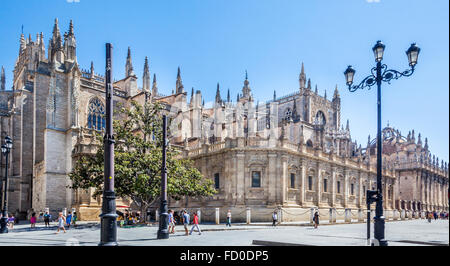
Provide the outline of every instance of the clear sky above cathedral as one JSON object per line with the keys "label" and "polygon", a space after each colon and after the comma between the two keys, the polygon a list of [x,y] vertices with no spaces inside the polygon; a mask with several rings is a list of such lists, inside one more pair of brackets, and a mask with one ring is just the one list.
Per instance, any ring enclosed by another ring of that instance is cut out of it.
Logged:
{"label": "clear sky above cathedral", "polygon": [[217,81],[220,83],[222,97],[225,98],[229,87],[233,102],[242,88],[246,69],[253,95],[261,102],[271,99],[275,89],[278,97],[295,92],[299,89],[298,78],[303,61],[307,78],[311,78],[313,89],[316,84],[321,95],[326,91],[330,99],[337,84],[341,96],[342,108],[341,120],[344,124],[349,118],[352,137],[364,146],[369,135],[376,136],[376,89],[348,93],[343,73],[349,63],[356,69],[356,81],[361,81],[375,64],[371,49],[378,39],[386,44],[384,63],[396,70],[407,70],[406,50],[413,41],[422,49],[415,75],[383,85],[382,112],[383,124],[398,128],[405,137],[412,129],[428,138],[431,151],[441,159],[449,161],[449,5],[448,0],[319,0],[315,1],[297,0],[188,0],[153,1],[93,0],[26,0],[20,1],[2,0],[0,6],[0,64],[6,68],[7,88],[12,87],[12,72],[19,49],[19,40],[22,28],[25,35],[31,34],[34,41],[38,32],[43,32],[47,48],[55,17],[59,19],[61,32],[68,31],[70,18],[73,20],[77,43],[77,57],[81,68],[88,69],[93,60],[96,72],[104,74],[105,42],[114,44],[114,77],[119,80],[124,76],[127,47],[131,47],[134,68],[140,85],[145,56],[149,56],[151,76],[156,72],[160,93],[170,94],[175,85],[178,65],[180,66],[184,87],[190,94],[191,88],[202,91],[206,103],[214,101]]}

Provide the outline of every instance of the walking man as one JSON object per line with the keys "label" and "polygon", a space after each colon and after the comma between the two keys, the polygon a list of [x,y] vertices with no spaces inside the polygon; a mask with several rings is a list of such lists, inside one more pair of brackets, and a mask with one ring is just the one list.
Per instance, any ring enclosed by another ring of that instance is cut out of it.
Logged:
{"label": "walking man", "polygon": [[198,225],[199,225],[198,217],[197,212],[194,212],[193,224],[191,229],[189,235],[192,235],[192,233],[194,229],[194,228],[198,228],[197,229],[199,233],[199,235],[201,235],[201,231]]}
{"label": "walking man", "polygon": [[227,215],[227,221],[226,226],[232,227],[231,226],[231,210],[228,210]]}
{"label": "walking man", "polygon": [[175,231],[175,227],[174,214],[173,216],[174,211],[173,210],[169,210],[169,225],[168,230],[170,234],[174,234],[175,233],[174,229]]}
{"label": "walking man", "polygon": [[183,213],[183,222],[185,231],[185,235],[189,235],[188,232],[189,219],[189,215],[188,215],[186,210],[184,210]]}
{"label": "walking man", "polygon": [[315,229],[317,229],[319,224],[319,213],[316,211],[313,218],[314,226]]}
{"label": "walking man", "polygon": [[50,222],[51,216],[47,211],[44,215],[44,219],[45,227],[48,227]]}
{"label": "walking man", "polygon": [[278,212],[274,211],[272,216],[273,222],[272,226],[276,227],[277,219],[277,213]]}

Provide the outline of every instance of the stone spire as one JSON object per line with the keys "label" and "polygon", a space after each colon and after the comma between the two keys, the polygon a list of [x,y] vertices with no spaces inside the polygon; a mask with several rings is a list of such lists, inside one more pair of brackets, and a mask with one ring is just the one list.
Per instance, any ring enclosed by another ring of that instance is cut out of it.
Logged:
{"label": "stone spire", "polygon": [[334,92],[333,99],[340,98],[340,95],[338,91],[338,86],[336,85]]}
{"label": "stone spire", "polygon": [[412,134],[411,139],[412,143],[415,143],[415,132],[416,131],[412,130]]}
{"label": "stone spire", "polygon": [[231,102],[230,91],[228,88],[227,95],[227,101],[228,103]]}
{"label": "stone spire", "polygon": [[316,83],[315,88],[315,93],[317,96],[318,92],[318,87]]}
{"label": "stone spire", "polygon": [[26,48],[26,43],[23,32],[21,35],[20,42],[20,47],[19,54],[21,54]]}
{"label": "stone spire", "polygon": [[150,92],[150,73],[149,68],[148,59],[149,58],[145,57],[144,67],[143,78],[143,88],[142,86],[143,91],[148,92]]}
{"label": "stone spire", "polygon": [[421,135],[419,132],[418,136],[418,140],[417,144],[420,145],[422,145]]}
{"label": "stone spire", "polygon": [[91,79],[94,78],[95,73],[94,70],[94,65],[93,61],[91,61],[91,65],[90,69]]}
{"label": "stone spire", "polygon": [[156,74],[154,73],[152,88],[152,96],[155,97],[157,96],[158,92],[157,82],[156,78]]}
{"label": "stone spire", "polygon": [[6,80],[5,75],[5,71],[3,65],[1,69],[0,84],[0,89],[1,91],[5,91],[5,82]]}
{"label": "stone spire", "polygon": [[327,99],[327,91],[325,89],[324,98],[325,99]]}
{"label": "stone spire", "polygon": [[190,106],[193,106],[194,102],[193,103],[194,95],[194,87],[192,87],[191,94],[190,102]]}
{"label": "stone spire", "polygon": [[428,150],[428,142],[427,138],[425,138],[425,142],[424,147],[425,150]]}
{"label": "stone spire", "polygon": [[238,103],[240,99],[239,94],[238,92],[237,97],[237,101]]}
{"label": "stone spire", "polygon": [[276,101],[276,90],[274,90],[273,97],[273,101]]}
{"label": "stone spire", "polygon": [[349,120],[347,119],[346,127],[346,131],[349,131]]}
{"label": "stone spire", "polygon": [[179,93],[183,93],[183,89],[184,87],[182,83],[180,67],[178,67],[177,74],[176,88],[176,92],[177,94]]}
{"label": "stone spire", "polygon": [[311,81],[312,80],[308,79],[308,83],[307,90],[310,91],[311,91],[311,87],[312,89],[311,85]]}
{"label": "stone spire", "polygon": [[304,65],[302,61],[301,72],[299,78],[300,90],[302,90],[306,88],[305,86],[306,84],[306,76],[304,70]]}
{"label": "stone spire", "polygon": [[129,46],[128,49],[126,62],[125,71],[125,75],[126,77],[135,76],[135,75],[132,63],[131,54],[131,50]]}
{"label": "stone spire", "polygon": [[56,18],[52,34],[52,42],[55,46],[51,47],[54,49],[61,48],[62,42],[61,35],[58,23],[58,18]]}
{"label": "stone spire", "polygon": [[242,90],[242,97],[244,98],[248,98],[248,100],[251,96],[251,90],[249,86],[249,84],[247,70],[245,72],[245,77],[244,86]]}
{"label": "stone spire", "polygon": [[76,56],[76,41],[73,26],[73,22],[74,21],[70,20],[69,32],[64,35],[64,48],[67,60],[75,60]]}
{"label": "stone spire", "polygon": [[219,83],[217,83],[217,87],[215,99],[215,103],[221,104],[222,102],[222,101],[220,93],[220,87]]}

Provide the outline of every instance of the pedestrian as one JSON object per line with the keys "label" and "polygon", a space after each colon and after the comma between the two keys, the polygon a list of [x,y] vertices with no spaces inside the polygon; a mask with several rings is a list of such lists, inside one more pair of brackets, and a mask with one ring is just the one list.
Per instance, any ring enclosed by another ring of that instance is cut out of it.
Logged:
{"label": "pedestrian", "polygon": [[436,211],[434,211],[433,216],[434,214],[434,218],[436,221],[438,216]]}
{"label": "pedestrian", "polygon": [[14,215],[11,214],[10,216],[9,214],[8,223],[10,227],[10,229],[14,229],[14,225],[16,220],[14,216]]}
{"label": "pedestrian", "polygon": [[185,209],[183,212],[183,223],[185,231],[185,235],[189,235],[188,232],[189,219],[189,215]]}
{"label": "pedestrian", "polygon": [[74,210],[72,221],[73,219],[72,223],[74,226],[75,227],[76,227],[76,223],[78,216],[77,218],[77,214]]}
{"label": "pedestrian", "polygon": [[31,228],[35,228],[36,222],[36,213],[33,212],[30,219]]}
{"label": "pedestrian", "polygon": [[227,221],[226,226],[232,227],[231,226],[231,210],[228,210],[227,215]]}
{"label": "pedestrian", "polygon": [[70,228],[70,227],[72,220],[72,216],[71,212],[69,212],[66,218],[66,224],[68,228],[69,230]]}
{"label": "pedestrian", "polygon": [[66,223],[66,218],[64,217],[62,212],[59,212],[59,216],[57,220],[58,220],[58,228],[56,234],[58,234],[61,228],[66,234],[66,231],[64,227],[65,221]]}
{"label": "pedestrian", "polygon": [[199,233],[199,235],[201,235],[201,231],[199,227],[199,221],[197,212],[194,212],[193,224],[191,229],[189,235],[192,235],[192,233],[195,227],[196,229],[197,227],[197,229]]}
{"label": "pedestrian", "polygon": [[428,212],[428,217],[427,218],[429,223],[431,223],[431,218],[432,220],[433,216],[432,212]]}
{"label": "pedestrian", "polygon": [[277,220],[278,216],[277,218],[277,213],[275,210],[272,215],[272,218],[273,222],[272,226],[276,227]]}
{"label": "pedestrian", "polygon": [[175,227],[174,212],[173,210],[169,210],[168,212],[169,216],[169,226],[168,228],[169,234],[174,234],[175,232]]}
{"label": "pedestrian", "polygon": [[46,212],[44,215],[44,219],[45,227],[48,227],[51,219],[51,214],[50,216],[49,212]]}
{"label": "pedestrian", "polygon": [[315,229],[317,229],[319,224],[319,215],[318,211],[316,211],[313,218],[314,226]]}

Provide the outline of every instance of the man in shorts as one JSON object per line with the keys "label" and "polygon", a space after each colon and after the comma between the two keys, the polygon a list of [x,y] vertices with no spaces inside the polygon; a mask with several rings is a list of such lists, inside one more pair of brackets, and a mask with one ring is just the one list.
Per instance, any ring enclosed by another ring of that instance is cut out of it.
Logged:
{"label": "man in shorts", "polygon": [[185,209],[183,212],[183,222],[185,231],[185,235],[189,235],[188,227],[189,223],[189,215]]}

